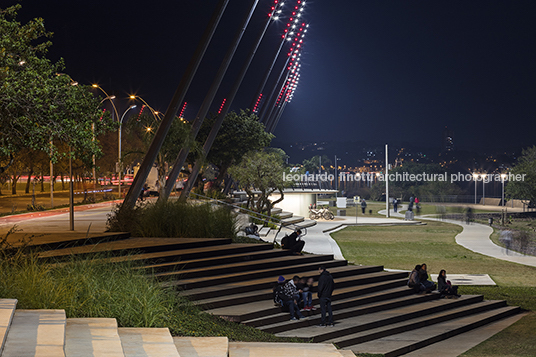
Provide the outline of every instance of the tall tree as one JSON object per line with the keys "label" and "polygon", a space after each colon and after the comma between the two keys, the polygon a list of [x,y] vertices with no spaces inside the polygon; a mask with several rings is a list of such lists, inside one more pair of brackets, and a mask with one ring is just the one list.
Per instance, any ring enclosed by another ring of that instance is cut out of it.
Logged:
{"label": "tall tree", "polygon": [[[248,196],[248,207],[260,213],[266,212],[268,216],[271,215],[271,210],[275,204],[281,202],[284,198],[284,168],[282,159],[280,154],[273,152],[269,153],[262,151],[255,152],[251,151],[244,155],[240,163],[230,168],[229,171],[235,180],[238,181],[240,187],[245,190]],[[279,193],[280,197],[275,199],[269,198],[275,192]]]}
{"label": "tall tree", "polygon": [[[68,154],[80,157],[90,164],[92,155],[99,154],[98,141],[93,141],[93,135],[110,128],[108,117],[104,117],[101,123],[101,114],[98,110],[99,100],[93,96],[88,86],[79,85],[67,75],[61,73],[64,69],[63,60],[53,63],[44,57],[51,43],[48,39],[52,34],[45,30],[43,19],[37,18],[23,25],[14,20],[21,5],[16,5],[5,9],[0,10],[0,154],[5,156],[16,155],[23,149],[40,150],[52,156],[55,161],[59,153],[56,145],[61,142],[68,143],[71,149]],[[91,132],[92,123],[96,123],[96,132]]]}
{"label": "tall tree", "polygon": [[506,193],[508,194],[513,198],[522,200],[526,203],[532,202],[536,202],[536,145],[523,150],[522,155],[518,158],[517,163],[511,170],[511,175],[520,175],[521,180],[511,180],[507,182]]}
{"label": "tall tree", "polygon": [[[264,124],[260,123],[257,116],[248,110],[241,110],[240,113],[232,112],[228,113],[225,118],[209,153],[206,160],[218,167],[219,173],[214,185],[218,187],[220,186],[230,166],[239,162],[245,154],[251,151],[258,151],[270,145],[273,135],[265,131]],[[204,142],[216,118],[212,118],[204,121],[203,125],[198,136],[199,142]]]}

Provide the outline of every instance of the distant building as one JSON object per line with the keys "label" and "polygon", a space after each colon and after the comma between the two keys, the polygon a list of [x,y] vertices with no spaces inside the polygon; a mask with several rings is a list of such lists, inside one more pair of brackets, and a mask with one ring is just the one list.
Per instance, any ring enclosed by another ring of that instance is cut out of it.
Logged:
{"label": "distant building", "polygon": [[445,126],[444,130],[443,131],[443,136],[442,145],[443,143],[442,151],[445,152],[453,151],[454,149],[453,135],[453,131],[449,129]]}

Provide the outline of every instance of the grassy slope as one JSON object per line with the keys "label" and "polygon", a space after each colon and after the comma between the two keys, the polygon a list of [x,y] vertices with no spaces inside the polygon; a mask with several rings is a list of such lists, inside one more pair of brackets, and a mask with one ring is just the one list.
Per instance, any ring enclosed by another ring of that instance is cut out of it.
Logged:
{"label": "grassy slope", "polygon": [[462,286],[459,291],[464,294],[484,294],[486,299],[506,299],[510,305],[516,305],[532,312],[513,325],[476,347],[467,352],[465,356],[536,356],[534,333],[536,326],[536,268],[503,261],[481,255],[470,251],[456,244],[453,237],[463,229],[458,226],[440,222],[429,222],[423,226],[349,227],[332,235],[339,245],[345,257],[353,263],[367,265],[383,265],[387,268],[411,270],[415,264],[427,263],[429,272],[436,273],[441,269],[446,269],[448,274],[462,273],[489,274],[499,286],[473,287]]}

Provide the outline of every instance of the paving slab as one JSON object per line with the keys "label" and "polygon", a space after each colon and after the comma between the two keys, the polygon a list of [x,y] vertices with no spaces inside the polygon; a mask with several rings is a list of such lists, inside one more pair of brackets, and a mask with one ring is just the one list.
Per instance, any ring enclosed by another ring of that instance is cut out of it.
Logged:
{"label": "paving slab", "polygon": [[118,328],[118,333],[120,337],[125,357],[180,357],[168,328]]}
{"label": "paving slab", "polygon": [[65,336],[65,346],[64,348],[66,357],[84,357],[89,356],[124,357],[123,350],[118,332],[117,321],[112,318],[68,318]]}
{"label": "paving slab", "polygon": [[[495,286],[496,284],[491,277],[487,274],[448,274],[447,279],[450,280],[453,285],[486,285]],[[391,269],[385,268],[384,270],[392,272],[407,272],[409,276],[410,271],[404,270],[395,269]],[[437,278],[438,274],[430,274],[431,279],[435,282],[437,282]]]}
{"label": "paving slab", "polygon": [[0,356],[4,347],[7,336],[8,331],[11,324],[17,303],[17,299],[0,299]]}
{"label": "paving slab", "polygon": [[281,357],[285,356],[300,357],[341,357],[341,355],[332,344],[287,343],[267,343],[245,342],[229,342],[229,357]]}
{"label": "paving slab", "polygon": [[227,337],[173,337],[174,343],[181,357],[228,357],[229,342]]}
{"label": "paving slab", "polygon": [[66,318],[64,310],[46,310],[16,310],[8,334],[2,357],[23,357],[27,356],[52,357],[58,357],[65,356],[63,349],[65,332],[65,324]]}
{"label": "paving slab", "polygon": [[350,350],[345,350],[341,349],[337,351],[344,357],[356,357],[356,355]]}

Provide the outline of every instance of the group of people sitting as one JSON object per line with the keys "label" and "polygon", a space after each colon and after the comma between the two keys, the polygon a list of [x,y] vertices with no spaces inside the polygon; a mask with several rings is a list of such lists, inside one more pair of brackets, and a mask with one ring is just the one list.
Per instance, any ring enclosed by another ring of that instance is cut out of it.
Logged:
{"label": "group of people sitting", "polygon": [[273,290],[273,298],[275,304],[289,310],[291,316],[291,320],[296,320],[305,318],[300,310],[307,311],[317,310],[312,304],[313,278],[300,277],[296,275],[293,278],[286,281],[283,276],[279,276],[277,283]]}
{"label": "group of people sitting", "polygon": [[[416,265],[410,274],[407,285],[417,293],[430,293],[436,289],[436,284],[429,280],[429,276],[427,270],[427,265],[423,263],[420,265]],[[438,280],[437,289],[441,296],[442,297],[461,297],[458,293],[458,286],[452,285],[451,283],[447,278],[445,270],[441,270],[438,276]]]}
{"label": "group of people sitting", "polygon": [[305,311],[313,311],[317,309],[312,305],[313,299],[312,293],[314,289],[317,293],[321,310],[321,322],[319,326],[333,326],[333,315],[331,305],[331,299],[334,287],[334,283],[333,278],[323,265],[318,268],[319,274],[317,288],[313,287],[314,279],[311,277],[300,277],[296,275],[287,281],[283,276],[279,276],[277,283],[273,289],[273,299],[275,304],[284,310],[288,309],[291,321],[296,321],[300,319],[308,318],[302,314],[300,310]]}

